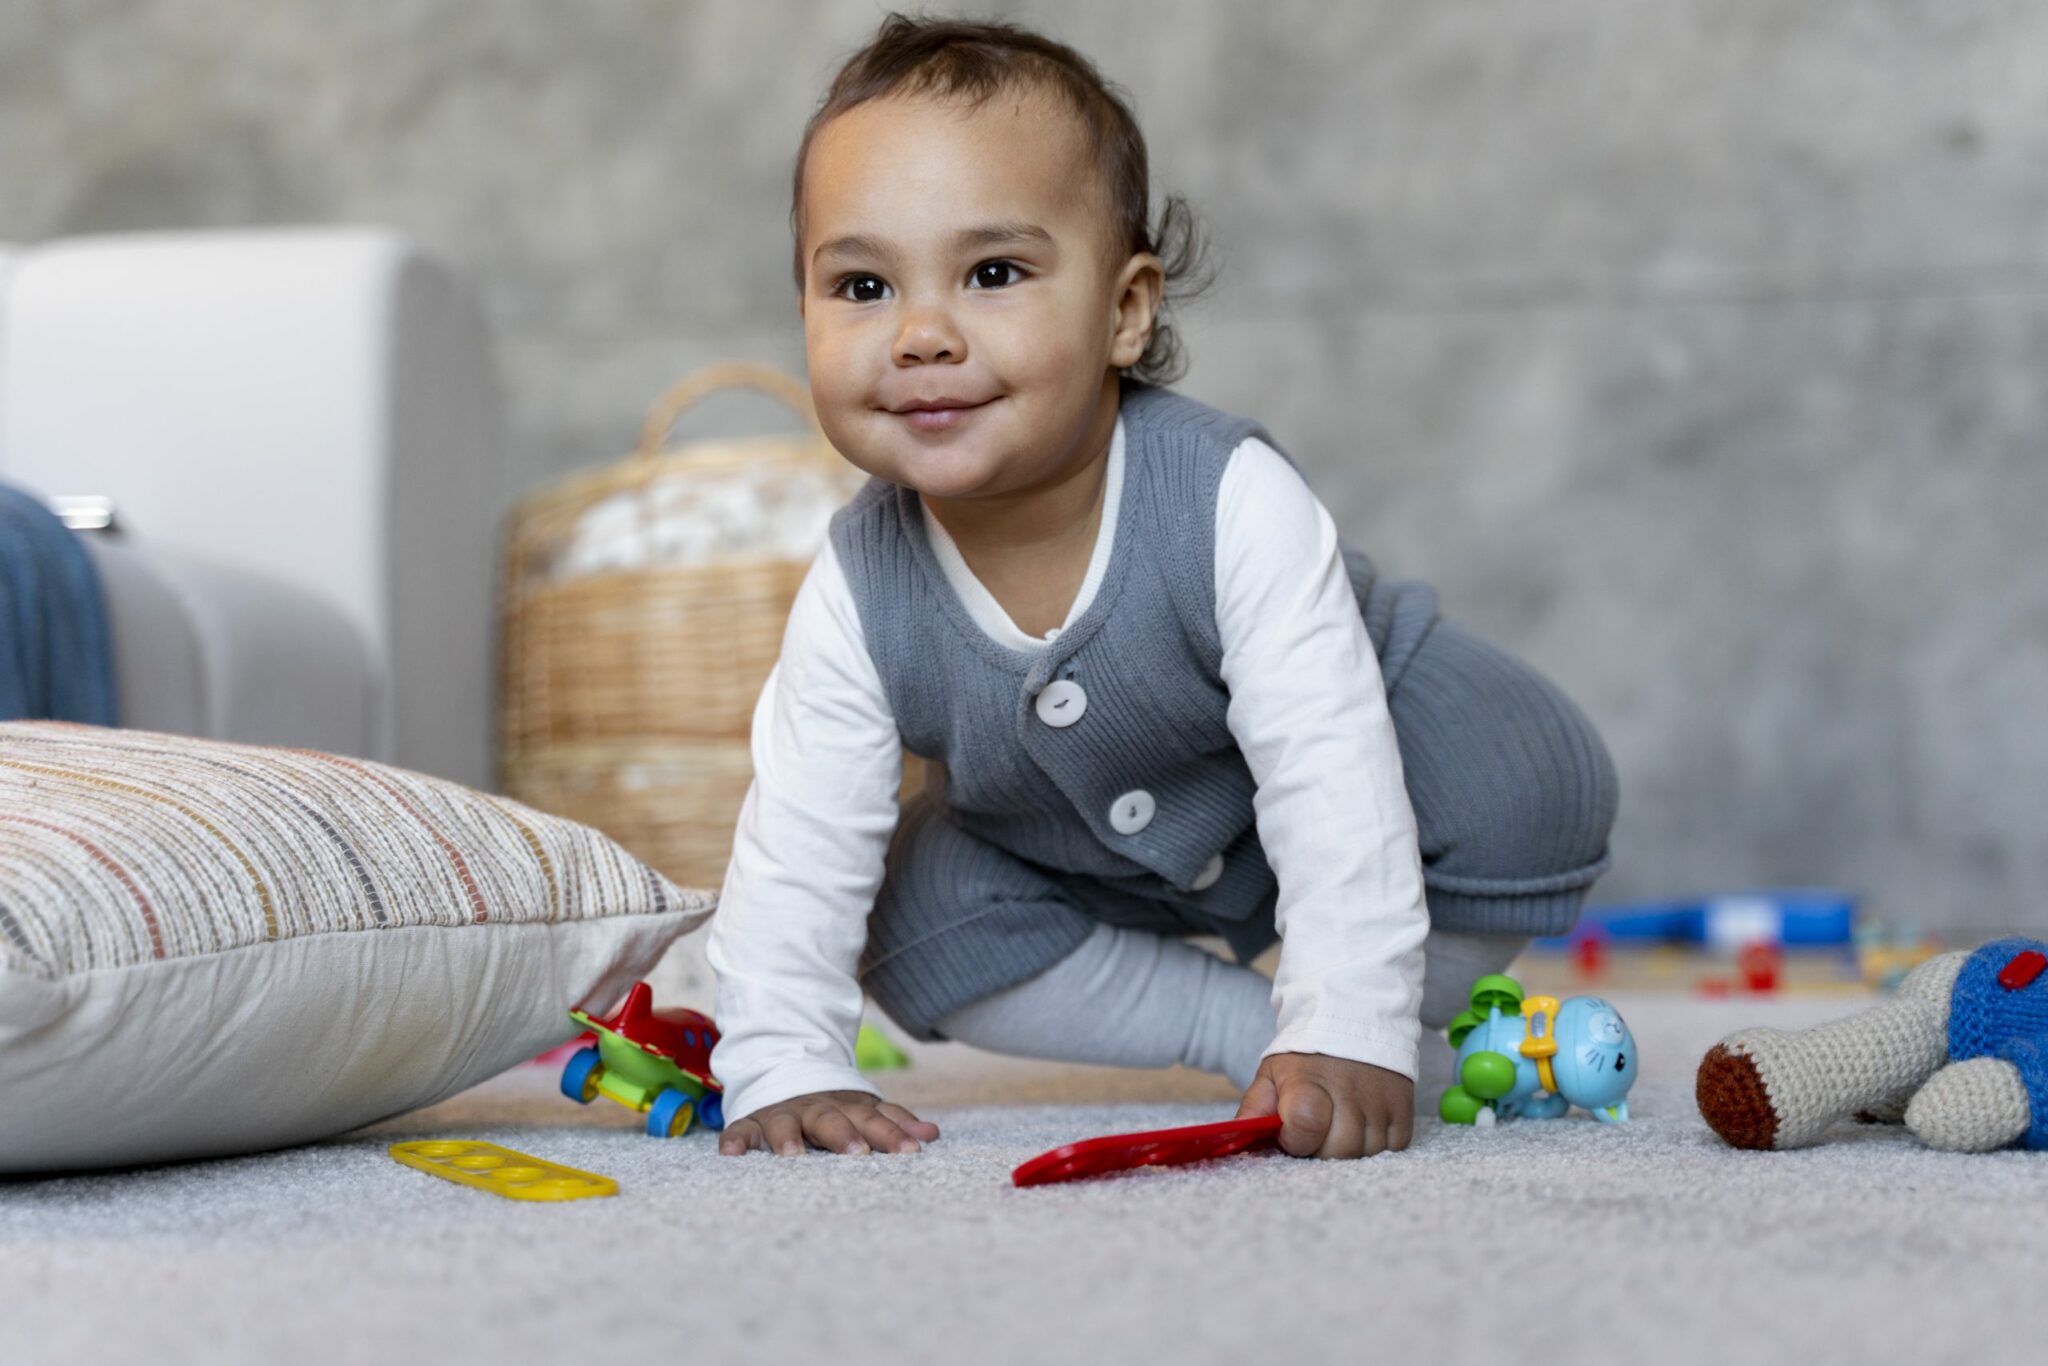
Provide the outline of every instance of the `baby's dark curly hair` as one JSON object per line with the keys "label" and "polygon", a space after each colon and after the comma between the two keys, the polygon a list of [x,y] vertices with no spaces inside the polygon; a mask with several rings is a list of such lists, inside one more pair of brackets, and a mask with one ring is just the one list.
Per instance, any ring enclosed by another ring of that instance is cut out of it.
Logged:
{"label": "baby's dark curly hair", "polygon": [[1147,145],[1121,92],[1078,52],[1020,26],[1005,23],[912,17],[894,12],[886,17],[870,42],[845,61],[805,129],[795,163],[791,211],[795,282],[800,293],[805,285],[801,226],[804,166],[814,135],[828,120],[861,104],[899,91],[959,100],[974,109],[1006,89],[1046,89],[1064,100],[1081,121],[1107,192],[1112,248],[1127,253],[1151,252],[1161,259],[1166,291],[1145,351],[1124,377],[1145,384],[1168,385],[1186,374],[1185,346],[1166,320],[1170,305],[1200,294],[1211,282],[1203,233],[1187,201],[1179,195],[1168,195],[1155,225],[1148,218],[1150,193]]}

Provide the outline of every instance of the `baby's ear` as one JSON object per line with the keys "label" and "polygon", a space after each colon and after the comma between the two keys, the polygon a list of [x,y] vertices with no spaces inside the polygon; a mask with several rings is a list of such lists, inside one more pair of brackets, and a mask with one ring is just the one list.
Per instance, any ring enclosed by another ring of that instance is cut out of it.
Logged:
{"label": "baby's ear", "polygon": [[1163,270],[1157,255],[1147,252],[1133,254],[1117,274],[1113,292],[1115,326],[1110,357],[1112,365],[1125,370],[1141,361],[1155,329],[1164,288]]}

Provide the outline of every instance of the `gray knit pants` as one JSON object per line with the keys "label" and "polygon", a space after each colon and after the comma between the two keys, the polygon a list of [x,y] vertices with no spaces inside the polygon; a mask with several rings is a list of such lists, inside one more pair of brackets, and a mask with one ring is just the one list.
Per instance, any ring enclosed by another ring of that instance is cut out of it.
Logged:
{"label": "gray knit pants", "polygon": [[[1608,866],[1607,840],[1618,800],[1612,761],[1587,719],[1557,688],[1528,667],[1434,614],[1405,645],[1380,656],[1389,704],[1418,830],[1432,928],[1461,934],[1517,937],[1561,933],[1574,923],[1588,888]],[[1081,946],[1101,922],[1170,936],[1221,935],[1242,960],[1276,939],[1271,896],[1251,922],[1214,923],[1185,908],[1030,863],[963,831],[923,796],[907,802],[890,848],[861,967],[862,984],[889,1016],[914,1038],[933,1039],[940,1018],[1043,972]]]}
{"label": "gray knit pants", "polygon": [[[1241,1090],[1247,1089],[1277,1032],[1271,980],[1250,965],[1230,965],[1193,944],[1155,934],[1098,924],[1080,947],[1038,975],[953,1011],[936,1022],[940,1035],[992,1052],[1058,1061],[1141,1068],[1181,1066],[1225,1076]],[[1504,971],[1528,941],[1520,936],[1462,935],[1433,928],[1425,942],[1426,965],[1418,1018],[1426,1031],[1439,1031],[1468,1006],[1471,984],[1482,975]]]}

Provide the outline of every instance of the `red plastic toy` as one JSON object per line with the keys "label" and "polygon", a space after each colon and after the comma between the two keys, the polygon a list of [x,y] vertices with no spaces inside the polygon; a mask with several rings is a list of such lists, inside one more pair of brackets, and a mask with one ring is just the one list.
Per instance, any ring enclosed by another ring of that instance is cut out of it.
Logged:
{"label": "red plastic toy", "polygon": [[1178,1165],[1218,1158],[1277,1145],[1282,1124],[1277,1114],[1196,1126],[1087,1139],[1050,1150],[1022,1164],[1013,1171],[1013,1183],[1020,1187],[1067,1181],[1149,1166]]}
{"label": "red plastic toy", "polygon": [[1582,977],[1589,979],[1597,978],[1603,969],[1605,958],[1605,940],[1600,934],[1593,932],[1581,934],[1574,942],[1574,956],[1577,967]]}
{"label": "red plastic toy", "polygon": [[569,1012],[576,1021],[592,1026],[576,1042],[596,1043],[599,1029],[613,1032],[653,1056],[665,1058],[686,1071],[706,1077],[710,1075],[710,1056],[720,1036],[712,1019],[700,1012],[680,1007],[654,1008],[651,988],[644,982],[634,984],[620,1008],[609,1018],[590,1016],[579,1010]]}
{"label": "red plastic toy", "polygon": [[635,985],[616,1014],[604,1019],[572,1007],[569,1017],[588,1031],[561,1074],[560,1089],[568,1098],[587,1105],[601,1094],[646,1116],[646,1132],[655,1137],[678,1137],[696,1121],[713,1130],[723,1128],[722,1087],[710,1075],[710,1057],[719,1035],[710,1017],[683,1008],[653,1009],[650,987],[644,982]]}
{"label": "red plastic toy", "polygon": [[1756,941],[1746,945],[1738,951],[1737,962],[1744,986],[1749,992],[1768,993],[1778,990],[1783,950],[1775,944],[1765,941]]}
{"label": "red plastic toy", "polygon": [[2018,954],[2007,963],[1998,975],[1997,980],[2003,988],[2009,991],[2019,990],[2032,983],[2048,965],[2048,957],[2037,951],[2030,950]]}

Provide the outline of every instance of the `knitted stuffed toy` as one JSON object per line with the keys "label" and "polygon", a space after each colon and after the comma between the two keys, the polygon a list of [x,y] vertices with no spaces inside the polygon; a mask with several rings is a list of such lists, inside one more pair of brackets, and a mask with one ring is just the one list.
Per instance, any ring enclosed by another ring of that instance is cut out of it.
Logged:
{"label": "knitted stuffed toy", "polygon": [[2009,938],[1930,959],[1908,974],[1894,997],[1860,1014],[1798,1033],[1762,1028],[1739,1031],[1711,1049],[1698,1068],[1697,1101],[1710,1127],[1732,1146],[1785,1149],[1814,1144],[1834,1121],[1848,1115],[1878,1122],[1903,1122],[1925,1145],[1944,1150],[1982,1152],[2020,1143],[2031,1149],[2048,1148],[2048,942]]}

